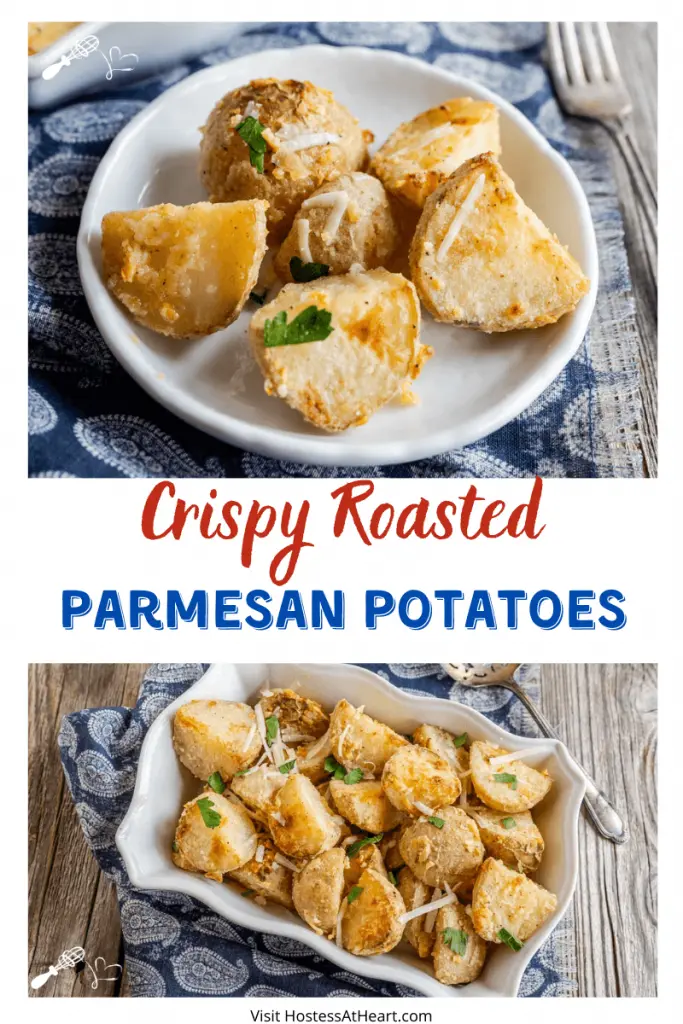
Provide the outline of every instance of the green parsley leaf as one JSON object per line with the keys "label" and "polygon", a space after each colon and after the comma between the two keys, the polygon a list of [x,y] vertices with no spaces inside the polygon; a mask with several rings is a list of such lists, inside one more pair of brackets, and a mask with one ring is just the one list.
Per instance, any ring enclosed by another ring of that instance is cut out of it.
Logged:
{"label": "green parsley leaf", "polygon": [[431,824],[439,829],[442,829],[445,823],[444,819],[436,816],[431,816],[426,820]]}
{"label": "green parsley leaf", "polygon": [[516,775],[508,773],[493,774],[493,780],[500,783],[509,784],[511,789],[516,790],[518,781]]}
{"label": "green parsley leaf", "polygon": [[172,843],[172,850],[174,853],[178,853],[179,849],[177,841],[174,839]]}
{"label": "green parsley leaf", "polygon": [[264,347],[276,347],[325,340],[333,331],[331,324],[332,315],[330,311],[312,305],[302,310],[288,325],[286,311],[282,310],[276,314],[274,318],[264,322]]}
{"label": "green parsley leaf", "polygon": [[459,748],[463,746],[468,742],[469,738],[468,734],[469,733],[465,732],[453,738],[454,747]]}
{"label": "green parsley leaf", "polygon": [[204,797],[196,801],[204,823],[210,829],[216,828],[220,824],[221,818],[220,813],[213,809],[214,805],[209,797]]}
{"label": "green parsley leaf", "polygon": [[373,836],[367,836],[349,845],[349,846],[346,850],[346,856],[350,859],[356,856],[362,848],[368,845],[373,845],[379,843],[383,837],[383,833]]}
{"label": "green parsley leaf", "polygon": [[243,897],[248,897],[252,895],[255,891],[256,890],[250,889],[246,889],[239,894]]}
{"label": "green parsley leaf", "polygon": [[394,886],[397,886],[398,884],[397,876],[396,875],[393,871],[389,870],[388,875],[389,879]]}
{"label": "green parsley leaf", "polygon": [[324,765],[325,771],[333,775],[334,779],[342,780],[346,772],[345,768],[337,762],[333,755],[329,755],[325,760]]}
{"label": "green parsley leaf", "polygon": [[500,820],[502,821],[499,823],[506,829],[510,829],[516,827],[516,820],[512,817],[507,817]]}
{"label": "green parsley leaf", "polygon": [[294,759],[278,766],[278,770],[283,774],[287,774],[291,771],[297,761]]}
{"label": "green parsley leaf", "polygon": [[207,781],[208,786],[217,793],[221,794],[225,791],[226,787],[225,783],[223,781],[219,772],[215,770],[209,777]]}
{"label": "green parsley leaf", "polygon": [[468,940],[468,936],[466,932],[462,930],[448,927],[442,931],[443,941],[453,952],[460,956],[464,956],[466,952]]}
{"label": "green parsley leaf", "polygon": [[520,950],[523,947],[524,943],[517,940],[507,929],[503,928],[498,932],[498,938],[507,945],[511,949],[516,952]]}
{"label": "green parsley leaf", "polygon": [[407,736],[406,734],[406,738],[410,744],[414,743],[414,740],[413,735],[409,734]]}
{"label": "green parsley leaf", "polygon": [[267,292],[265,291],[261,294],[255,291],[250,291],[250,298],[253,302],[259,306],[263,306],[265,302]]}
{"label": "green parsley leaf", "polygon": [[352,887],[348,895],[347,900],[349,904],[353,902],[360,897],[363,891],[363,887],[357,885]]}
{"label": "green parsley leaf", "polygon": [[255,167],[259,173],[264,173],[264,155],[266,151],[266,143],[262,136],[264,127],[256,118],[249,116],[236,127],[236,131],[247,145],[249,149],[250,159],[251,165]]}
{"label": "green parsley leaf", "polygon": [[309,282],[329,275],[329,266],[323,263],[317,262],[308,262],[304,263],[299,257],[295,256],[290,259],[289,267],[294,282],[303,283]]}
{"label": "green parsley leaf", "polygon": [[279,725],[278,718],[273,715],[265,719],[266,733],[266,739],[269,747],[272,745],[277,736],[279,729]]}
{"label": "green parsley leaf", "polygon": [[344,783],[348,785],[354,784],[362,780],[363,776],[363,770],[360,768],[355,768],[351,770],[351,771],[344,775]]}

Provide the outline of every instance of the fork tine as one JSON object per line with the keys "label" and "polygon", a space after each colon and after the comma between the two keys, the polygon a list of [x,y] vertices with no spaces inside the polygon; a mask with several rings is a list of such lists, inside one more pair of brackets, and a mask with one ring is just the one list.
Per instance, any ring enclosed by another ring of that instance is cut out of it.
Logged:
{"label": "fork tine", "polygon": [[593,23],[585,22],[579,24],[579,36],[580,40],[584,66],[586,73],[589,82],[604,82],[604,74],[601,62],[599,49],[595,33],[595,27]]}
{"label": "fork tine", "polygon": [[565,86],[568,84],[567,72],[561,38],[560,34],[559,23],[549,22],[547,29],[547,37],[550,59],[551,72],[555,81],[556,87]]}
{"label": "fork tine", "polygon": [[571,84],[585,84],[585,75],[575,26],[573,22],[562,23],[560,27],[567,67]]}
{"label": "fork tine", "polygon": [[608,27],[606,22],[597,22],[597,37],[599,42],[602,59],[605,69],[607,79],[615,82],[621,80],[621,74]]}

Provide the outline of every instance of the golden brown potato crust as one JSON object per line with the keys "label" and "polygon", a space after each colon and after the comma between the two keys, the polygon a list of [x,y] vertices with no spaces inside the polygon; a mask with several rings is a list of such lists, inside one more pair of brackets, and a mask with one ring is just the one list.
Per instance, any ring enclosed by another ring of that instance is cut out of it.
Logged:
{"label": "golden brown potato crust", "polygon": [[342,939],[344,948],[355,955],[364,956],[371,956],[391,950],[402,939],[403,927],[399,916],[405,912],[405,905],[397,888],[386,878],[372,869],[365,869],[357,883],[362,891],[354,901],[346,906],[342,926]]}
{"label": "golden brown potato crust", "polygon": [[[437,916],[435,927],[436,936],[433,948],[434,973],[437,979],[448,986],[473,982],[481,973],[486,958],[487,948],[486,942],[477,934],[464,907],[458,904],[453,904],[440,909]],[[444,931],[449,928],[465,933],[467,945],[463,955],[455,953],[445,941]]]}
{"label": "golden brown potato crust", "polygon": [[540,867],[544,849],[544,840],[529,811],[515,812],[514,816],[510,816],[508,812],[497,811],[482,805],[467,804],[466,811],[475,820],[488,855],[501,860],[512,869],[526,873],[532,873]]}
{"label": "golden brown potato crust", "polygon": [[443,888],[447,882],[456,892],[471,885],[486,854],[476,824],[460,807],[449,806],[435,810],[435,816],[444,821],[444,825],[440,828],[432,824],[425,818],[403,830],[399,844],[404,860],[418,879],[428,885]]}
{"label": "golden brown potato crust", "polygon": [[416,802],[432,809],[453,804],[461,792],[461,784],[453,769],[445,759],[423,747],[410,744],[397,750],[387,762],[382,772],[382,786],[388,798],[396,808],[414,817],[426,813],[417,807]]}
{"label": "golden brown potato crust", "polygon": [[248,767],[257,759],[262,747],[256,728],[256,718],[253,709],[248,705],[238,702],[211,700],[195,700],[182,705],[175,714],[173,732],[174,748],[181,762],[198,778],[205,782],[218,770],[223,781],[228,782],[236,772]]}
{"label": "golden brown potato crust", "polygon": [[[235,871],[254,856],[257,845],[256,833],[250,818],[240,805],[210,790],[184,805],[176,830],[173,857],[174,863],[179,867],[187,870],[201,872],[221,881],[223,873]],[[199,800],[209,800],[208,810],[219,815],[220,820],[215,827],[208,827],[198,804]]]}
{"label": "golden brown potato crust", "polygon": [[499,860],[488,858],[484,863],[474,885],[472,901],[472,922],[479,935],[488,941],[499,943],[503,941],[500,935],[501,929],[505,929],[520,942],[526,941],[556,909],[557,897],[524,875],[510,869]]}
{"label": "golden brown potato crust", "polygon": [[403,820],[404,816],[389,800],[383,790],[381,781],[375,780],[362,780],[353,784],[347,784],[342,780],[331,780],[329,792],[337,811],[356,827],[372,834],[389,831],[399,825]]}
{"label": "golden brown potato crust", "polygon": [[345,884],[344,871],[346,856],[343,849],[337,847],[321,854],[311,860],[294,878],[293,891],[294,906],[301,917],[316,933],[331,938],[335,934],[337,918]]}
{"label": "golden brown potato crust", "polygon": [[274,860],[278,850],[270,838],[261,834],[257,840],[257,846],[264,846],[263,858],[260,862],[252,859],[237,870],[230,873],[229,877],[246,889],[292,910],[294,906],[292,898],[292,870]]}
{"label": "golden brown potato crust", "polygon": [[[539,771],[520,761],[507,762],[501,765],[490,765],[490,759],[507,754],[505,750],[492,744],[476,740],[470,747],[471,780],[478,799],[492,809],[512,813],[531,809],[545,797],[552,785],[552,780],[546,771]],[[495,779],[497,775],[515,776],[515,784]]]}

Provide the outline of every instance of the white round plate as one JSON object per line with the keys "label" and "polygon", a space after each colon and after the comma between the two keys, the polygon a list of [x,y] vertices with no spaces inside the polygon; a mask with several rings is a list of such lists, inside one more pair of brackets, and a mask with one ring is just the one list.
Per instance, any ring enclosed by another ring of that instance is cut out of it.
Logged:
{"label": "white round plate", "polygon": [[[587,200],[571,168],[517,109],[483,86],[423,62],[388,51],[312,46],[255,53],[196,73],[158,97],[123,129],[99,165],[84,207],[78,239],[78,260],[85,295],[98,327],[116,358],[147,392],[181,418],[212,435],[251,452],[304,463],[358,467],[402,462],[431,456],[479,440],[517,416],[551,383],[575,352],[583,338],[595,301],[598,272],[597,246]],[[573,313],[542,329],[491,336],[435,323],[425,314],[421,339],[435,348],[414,388],[420,403],[411,407],[396,401],[381,409],[367,424],[334,436],[313,428],[281,400],[267,396],[247,343],[247,324],[254,311],[251,302],[231,327],[198,341],[178,342],[139,328],[107,291],[101,273],[100,226],[104,213],[168,202],[185,205],[206,198],[198,177],[199,129],[217,100],[228,91],[257,77],[310,79],[333,92],[381,142],[401,122],[451,97],[468,95],[492,101],[501,109],[502,161],[525,201],[571,250],[592,282],[591,289]]]}

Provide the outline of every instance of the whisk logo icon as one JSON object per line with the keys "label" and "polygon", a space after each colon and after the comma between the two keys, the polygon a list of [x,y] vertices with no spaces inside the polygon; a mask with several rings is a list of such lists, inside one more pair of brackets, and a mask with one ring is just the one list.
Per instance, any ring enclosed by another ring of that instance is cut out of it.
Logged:
{"label": "whisk logo icon", "polygon": [[[129,72],[134,70],[139,60],[138,55],[134,53],[122,53],[121,48],[115,45],[110,48],[108,54],[99,49],[100,44],[98,37],[91,35],[81,40],[78,40],[67,54],[63,55],[59,61],[47,67],[42,73],[43,79],[50,80],[58,74],[63,67],[68,67],[75,60],[87,58],[92,52],[99,51],[107,66],[106,79],[110,82],[116,72]],[[129,66],[120,66],[124,62]]]}
{"label": "whisk logo icon", "polygon": [[62,952],[55,965],[51,965],[48,970],[32,979],[31,986],[34,990],[43,987],[51,977],[56,977],[61,970],[78,967],[83,962],[92,975],[91,988],[96,991],[100,982],[116,982],[121,976],[123,967],[119,964],[106,964],[105,958],[101,956],[95,957],[94,966],[87,961],[85,950],[81,947],[75,947]]}

